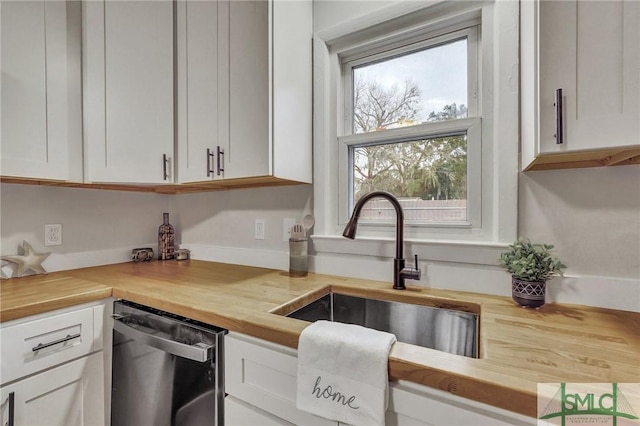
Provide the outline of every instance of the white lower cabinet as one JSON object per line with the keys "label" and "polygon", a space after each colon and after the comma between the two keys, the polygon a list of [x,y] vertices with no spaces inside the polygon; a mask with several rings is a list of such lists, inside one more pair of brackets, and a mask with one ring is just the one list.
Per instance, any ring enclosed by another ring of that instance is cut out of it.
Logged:
{"label": "white lower cabinet", "polygon": [[[299,410],[295,407],[297,366],[297,350],[241,334],[231,332],[225,338],[225,379],[226,383],[225,422],[227,426],[276,425],[337,425],[340,424]],[[446,392],[409,382],[401,381],[390,383],[388,409],[386,415],[386,425],[394,426],[450,425],[454,426],[536,425],[536,419],[456,396]]]}
{"label": "white lower cabinet", "polygon": [[[2,388],[0,398],[2,402],[2,424],[17,425],[63,425],[67,426],[96,425],[105,425],[104,412],[103,371],[103,352],[97,352],[87,356],[32,376]],[[12,408],[14,413],[13,423],[9,422],[9,412]],[[9,394],[13,394],[13,407],[10,407]]]}
{"label": "white lower cabinet", "polygon": [[[297,409],[295,405],[296,397],[297,363],[297,351],[280,345],[236,333],[229,333],[225,338],[225,390],[228,395],[258,410],[250,413],[246,410],[241,411],[232,407],[233,418],[225,411],[225,422],[226,426],[239,425],[262,425],[261,421],[253,421],[254,417],[268,414],[280,422],[275,424],[290,424],[310,426],[337,426],[337,422],[327,420]],[[233,399],[227,397],[233,407]],[[238,415],[244,413],[243,417]]]}
{"label": "white lower cabinet", "polygon": [[430,425],[435,426],[442,425],[461,426],[465,425],[474,426],[487,426],[532,425],[537,424],[535,419],[461,397],[436,389],[406,381],[390,383],[389,405],[386,415],[386,426],[417,426]]}
{"label": "white lower cabinet", "polygon": [[106,379],[105,356],[109,356],[109,349],[104,351],[105,320],[108,310],[107,303],[103,301],[32,316],[0,324],[0,347],[2,359],[2,367],[0,371],[0,398],[1,424],[14,426],[53,425],[106,425]]}

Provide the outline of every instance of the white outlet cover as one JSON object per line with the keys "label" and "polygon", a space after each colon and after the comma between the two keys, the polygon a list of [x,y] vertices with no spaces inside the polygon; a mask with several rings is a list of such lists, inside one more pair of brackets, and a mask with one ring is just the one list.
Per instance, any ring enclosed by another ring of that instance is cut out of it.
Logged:
{"label": "white outlet cover", "polygon": [[45,224],[45,231],[44,246],[55,246],[62,245],[62,224]]}

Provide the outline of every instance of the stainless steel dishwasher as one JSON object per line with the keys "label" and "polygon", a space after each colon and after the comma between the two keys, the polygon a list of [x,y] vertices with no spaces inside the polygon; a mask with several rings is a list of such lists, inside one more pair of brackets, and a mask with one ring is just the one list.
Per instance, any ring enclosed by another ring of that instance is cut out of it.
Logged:
{"label": "stainless steel dishwasher", "polygon": [[119,426],[222,426],[224,422],[223,410],[224,402],[224,363],[223,337],[227,330],[123,300],[114,302],[113,363],[111,425]]}

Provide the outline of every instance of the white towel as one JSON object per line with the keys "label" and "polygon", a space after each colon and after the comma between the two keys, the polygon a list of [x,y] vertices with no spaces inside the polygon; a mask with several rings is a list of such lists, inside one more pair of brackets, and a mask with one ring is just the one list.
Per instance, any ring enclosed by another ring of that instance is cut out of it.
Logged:
{"label": "white towel", "polygon": [[298,348],[297,408],[332,420],[354,425],[384,425],[388,398],[388,356],[391,347],[396,340],[395,335],[355,325],[324,321],[316,321],[301,332]]}

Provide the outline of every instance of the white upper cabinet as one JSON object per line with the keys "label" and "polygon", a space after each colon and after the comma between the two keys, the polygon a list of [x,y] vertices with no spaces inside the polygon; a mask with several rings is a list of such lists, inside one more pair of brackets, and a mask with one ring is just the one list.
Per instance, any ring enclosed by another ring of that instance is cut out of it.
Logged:
{"label": "white upper cabinet", "polygon": [[313,76],[312,61],[312,4],[311,0],[297,1],[286,1],[280,0],[272,2],[271,29],[272,40],[270,47],[272,67],[270,77],[272,83],[270,105],[270,116],[272,127],[269,134],[272,139],[271,172],[276,177],[293,181],[312,183],[312,80]]}
{"label": "white upper cabinet", "polygon": [[75,2],[47,1],[4,1],[0,2],[1,30],[1,137],[0,141],[1,175],[6,176],[61,180],[82,180],[82,167],[80,51],[81,42],[80,17],[80,4]]}
{"label": "white upper cabinet", "polygon": [[301,182],[312,182],[311,154],[312,84],[312,1],[277,1],[222,1],[219,11],[221,13],[219,35],[222,44],[228,51],[220,51],[220,88],[219,93],[222,104],[228,105],[228,117],[221,116],[229,126],[220,132],[221,145],[228,139],[228,146],[223,157],[224,178],[273,177]]}
{"label": "white upper cabinet", "polygon": [[226,147],[220,145],[218,134],[222,125],[226,124],[220,117],[225,114],[226,107],[220,104],[220,97],[218,93],[218,62],[219,50],[227,50],[219,44],[218,31],[219,1],[177,0],[176,5],[176,18],[177,110],[177,175],[180,183],[197,182],[223,178],[222,172],[218,166]]}
{"label": "white upper cabinet", "polygon": [[[618,161],[624,161],[639,155],[640,141],[640,3],[629,1],[575,1],[522,1],[522,77],[522,169],[535,168],[536,163],[545,163],[544,157],[570,154],[608,149],[611,155],[618,153]],[[556,89],[562,89],[562,109],[556,108]],[[588,154],[573,156],[577,160],[586,160],[592,157]],[[603,165],[617,160],[611,156],[603,160]],[[562,133],[563,143],[558,143],[556,135]]]}
{"label": "white upper cabinet", "polygon": [[178,0],[176,9],[177,113],[178,182],[182,183],[249,178],[278,178],[311,183],[311,137],[312,9],[310,1],[202,1]]}
{"label": "white upper cabinet", "polygon": [[83,2],[83,36],[85,176],[86,182],[161,183],[172,183],[174,179],[174,20],[173,1],[102,1],[90,0]]}
{"label": "white upper cabinet", "polygon": [[312,182],[312,1],[287,1],[107,0],[61,1],[1,1],[2,34],[2,176],[100,183],[155,185],[216,181],[222,186],[247,185],[286,181]]}
{"label": "white upper cabinet", "polygon": [[270,146],[269,103],[270,87],[269,56],[270,52],[269,21],[269,9],[272,3],[264,1],[232,1],[225,2],[228,6],[228,58],[223,58],[223,66],[228,73],[229,111],[229,149],[225,152],[224,173],[225,178],[239,178],[255,176],[265,176],[270,174]]}

